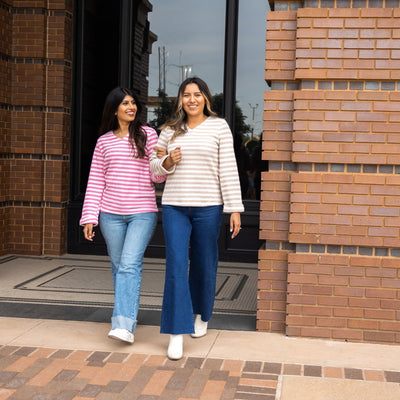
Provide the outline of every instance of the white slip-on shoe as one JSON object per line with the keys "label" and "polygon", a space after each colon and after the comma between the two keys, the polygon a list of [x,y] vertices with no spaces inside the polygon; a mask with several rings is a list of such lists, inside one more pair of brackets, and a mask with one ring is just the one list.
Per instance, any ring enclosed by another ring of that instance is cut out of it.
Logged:
{"label": "white slip-on shoe", "polygon": [[194,338],[198,338],[202,337],[206,335],[207,331],[208,322],[206,322],[202,321],[201,316],[200,314],[196,314],[195,317],[194,324],[194,328],[195,332],[190,335]]}
{"label": "white slip-on shoe", "polygon": [[174,360],[178,360],[182,358],[183,354],[183,335],[170,335],[170,341],[169,343],[167,355],[169,359]]}
{"label": "white slip-on shoe", "polygon": [[134,335],[126,329],[116,328],[117,329],[113,329],[108,333],[108,337],[114,339],[122,341],[128,343],[132,344],[134,341]]}

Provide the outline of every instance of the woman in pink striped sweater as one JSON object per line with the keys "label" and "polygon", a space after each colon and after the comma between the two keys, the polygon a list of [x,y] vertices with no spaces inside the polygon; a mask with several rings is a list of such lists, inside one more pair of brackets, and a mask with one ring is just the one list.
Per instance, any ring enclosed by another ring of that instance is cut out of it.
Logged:
{"label": "woman in pink striped sweater", "polygon": [[165,181],[165,176],[157,176],[150,172],[149,160],[158,139],[156,132],[151,128],[143,124],[137,116],[141,114],[142,107],[135,93],[129,89],[117,87],[108,94],[105,103],[99,132],[100,136],[95,147],[80,221],[86,240],[93,241],[94,235],[94,227],[99,224],[110,257],[115,296],[111,330],[108,337],[133,344],[139,305],[144,252],[153,234],[157,219],[157,210],[154,184]]}

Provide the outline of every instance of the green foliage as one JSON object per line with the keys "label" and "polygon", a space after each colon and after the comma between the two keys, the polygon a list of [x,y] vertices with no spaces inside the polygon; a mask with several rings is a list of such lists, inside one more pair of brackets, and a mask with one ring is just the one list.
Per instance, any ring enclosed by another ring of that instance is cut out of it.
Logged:
{"label": "green foliage", "polygon": [[[235,135],[243,136],[245,134],[251,132],[251,126],[244,122],[247,117],[243,114],[242,110],[236,100],[235,107],[235,120],[234,127]],[[223,117],[223,93],[213,95],[213,109],[219,116]]]}
{"label": "green foliage", "polygon": [[149,121],[150,126],[159,131],[159,127],[164,123],[172,116],[173,112],[174,104],[174,100],[169,99],[164,91],[160,90],[158,95],[159,99],[159,106],[154,109],[155,119]]}

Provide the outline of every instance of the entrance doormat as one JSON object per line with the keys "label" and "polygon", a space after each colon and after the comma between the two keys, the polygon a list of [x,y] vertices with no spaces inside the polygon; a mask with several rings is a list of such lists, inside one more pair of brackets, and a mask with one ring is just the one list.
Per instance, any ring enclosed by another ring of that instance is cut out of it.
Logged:
{"label": "entrance doormat", "polygon": [[[48,304],[77,305],[85,307],[100,307],[113,308],[113,285],[108,257],[98,256],[79,256],[69,255],[64,257],[43,257],[11,256],[0,258],[0,278],[1,294],[0,301]],[[227,314],[255,315],[256,309],[257,281],[257,264],[221,262],[218,267],[216,295],[214,313]],[[161,310],[163,292],[165,264],[165,259],[152,259],[146,258],[143,264],[142,284],[140,309]]]}

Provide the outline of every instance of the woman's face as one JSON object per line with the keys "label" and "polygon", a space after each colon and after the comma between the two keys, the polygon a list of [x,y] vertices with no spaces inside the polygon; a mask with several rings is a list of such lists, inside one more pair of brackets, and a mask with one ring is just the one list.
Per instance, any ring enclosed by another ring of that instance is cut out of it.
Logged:
{"label": "woman's face", "polygon": [[182,98],[182,103],[184,111],[187,113],[188,118],[193,117],[197,117],[205,114],[204,113],[205,99],[199,88],[197,84],[193,83],[189,83],[185,88]]}
{"label": "woman's face", "polygon": [[126,95],[123,100],[120,104],[117,110],[116,115],[120,125],[123,124],[128,124],[134,120],[136,115],[137,110],[137,106],[132,96],[128,95]]}

